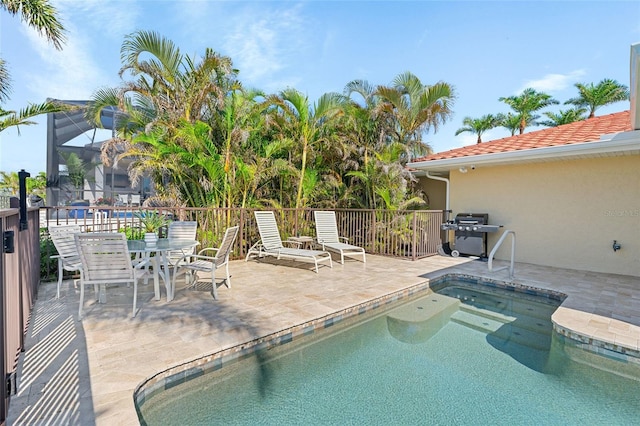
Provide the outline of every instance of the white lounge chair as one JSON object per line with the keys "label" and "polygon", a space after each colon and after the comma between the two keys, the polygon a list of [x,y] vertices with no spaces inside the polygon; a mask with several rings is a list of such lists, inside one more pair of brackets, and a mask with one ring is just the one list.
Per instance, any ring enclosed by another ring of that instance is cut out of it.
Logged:
{"label": "white lounge chair", "polygon": [[81,268],[81,263],[74,238],[75,234],[82,232],[79,224],[73,224],[69,225],[49,226],[49,234],[58,254],[50,257],[58,259],[58,277],[56,298],[60,298],[60,292],[64,271],[76,272],[80,272]]}
{"label": "white lounge chair", "polygon": [[317,242],[322,245],[323,250],[331,250],[340,253],[341,258],[340,263],[344,265],[344,255],[362,255],[363,261],[366,264],[366,257],[364,248],[349,244],[347,238],[339,236],[336,218],[334,211],[314,211],[314,215],[316,227]]}
{"label": "white lounge chair", "polygon": [[98,286],[102,286],[104,290],[107,284],[133,283],[133,306],[132,317],[136,316],[137,288],[138,280],[146,275],[145,269],[149,261],[149,257],[139,262],[133,267],[131,255],[128,249],[125,233],[81,233],[75,235],[75,241],[82,265],[80,283],[80,300],[78,318],[82,320],[82,313],[84,301],[84,285],[94,285],[97,300],[98,298]]}
{"label": "white lounge chair", "polygon": [[[332,269],[332,261],[330,253],[326,251],[284,247],[279,232],[273,211],[255,211],[254,213],[261,239],[249,249],[245,260],[246,262],[253,253],[259,257],[268,256],[273,256],[278,259],[285,258],[296,260],[314,260],[316,274],[318,272],[318,262],[328,262]],[[300,243],[291,241],[284,241],[289,244],[294,244],[299,247]]]}
{"label": "white lounge chair", "polygon": [[[177,276],[181,272],[187,272],[187,283],[190,284],[191,276],[193,272],[193,287],[197,282],[197,274],[201,272],[211,273],[212,290],[214,299],[217,299],[217,287],[215,281],[215,271],[224,266],[226,267],[226,276],[225,285],[230,289],[229,257],[233,247],[233,244],[237,236],[239,227],[235,226],[227,229],[219,248],[205,248],[199,251],[198,254],[187,254],[177,261],[174,272],[173,283],[174,290]],[[215,252],[215,256],[205,255],[209,252]]]}

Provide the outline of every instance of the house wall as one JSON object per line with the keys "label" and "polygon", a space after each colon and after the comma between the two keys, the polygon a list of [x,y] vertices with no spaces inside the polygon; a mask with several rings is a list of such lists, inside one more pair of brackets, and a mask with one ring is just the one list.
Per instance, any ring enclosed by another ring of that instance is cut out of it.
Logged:
{"label": "house wall", "polygon": [[[504,225],[504,229],[514,230],[517,236],[516,261],[551,266],[599,272],[640,276],[640,155],[622,156],[506,166],[479,167],[464,174],[456,170],[451,170],[451,206],[454,215],[461,212],[489,213],[489,223]],[[509,259],[511,245],[509,236],[496,255],[497,259]],[[489,235],[489,251],[494,246],[501,232]],[[614,239],[623,247],[615,253],[612,248]]]}
{"label": "house wall", "polygon": [[446,186],[445,182],[435,180],[422,176],[419,181],[418,188],[424,192],[428,196],[429,202],[429,209],[434,210],[445,210],[446,206]]}
{"label": "house wall", "polygon": [[[432,179],[422,176],[420,178],[417,187],[428,196],[429,202],[429,210],[446,210],[446,184],[445,182]],[[440,231],[440,238],[442,242],[449,241],[452,237],[452,235],[446,235],[446,231]],[[447,216],[443,214],[443,218],[447,219]]]}

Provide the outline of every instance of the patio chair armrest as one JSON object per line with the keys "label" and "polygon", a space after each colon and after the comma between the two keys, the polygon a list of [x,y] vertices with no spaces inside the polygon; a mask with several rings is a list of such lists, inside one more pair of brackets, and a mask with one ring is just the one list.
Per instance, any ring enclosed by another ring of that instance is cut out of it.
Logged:
{"label": "patio chair armrest", "polygon": [[186,254],[181,257],[174,262],[173,265],[177,270],[181,265],[190,263],[192,258],[196,256],[196,255],[192,253],[190,254]]}
{"label": "patio chair armrest", "polygon": [[[196,254],[187,254],[181,257],[175,264],[175,268],[178,268],[184,265],[187,265],[195,260],[202,260],[213,261],[218,257],[214,256],[201,255],[203,254],[200,254],[208,249],[203,249],[200,253]],[[217,251],[217,248],[209,248],[210,251],[212,249]]]}
{"label": "patio chair armrest", "polygon": [[204,253],[208,251],[214,251],[216,252],[220,250],[220,248],[216,247],[210,247],[202,249],[198,252],[198,255],[202,255]]}
{"label": "patio chair armrest", "polygon": [[254,250],[254,249],[261,250],[263,246],[261,240],[258,240],[257,242],[252,245],[249,249],[249,251]]}
{"label": "patio chair armrest", "polygon": [[63,262],[78,261],[79,261],[79,257],[77,256],[62,256],[58,254],[56,254],[50,256],[50,259],[56,259]]}
{"label": "patio chair armrest", "polygon": [[217,257],[215,256],[197,255],[192,255],[190,256],[192,261],[195,260],[202,260],[213,261],[217,259]]}
{"label": "patio chair armrest", "polygon": [[345,243],[348,243],[349,241],[350,240],[346,237],[344,237],[340,236],[339,239],[340,240]]}

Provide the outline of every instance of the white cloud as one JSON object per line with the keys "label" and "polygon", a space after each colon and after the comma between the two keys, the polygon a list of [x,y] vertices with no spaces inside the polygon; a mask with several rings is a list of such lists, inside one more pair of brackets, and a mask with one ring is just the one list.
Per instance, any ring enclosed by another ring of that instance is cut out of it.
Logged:
{"label": "white cloud", "polygon": [[[256,10],[248,7],[242,14],[238,14],[231,24],[232,28],[228,32],[224,42],[227,52],[233,59],[235,64],[242,72],[242,80],[269,91],[269,87],[275,87],[274,76],[291,66],[297,53],[305,50],[306,43],[302,35],[307,33],[301,13],[301,7],[297,5],[289,9],[264,9]],[[295,79],[287,78],[293,85]]]}
{"label": "white cloud", "polygon": [[58,0],[53,2],[62,15],[63,25],[67,26],[67,19],[71,22],[75,22],[79,27],[83,25],[88,33],[99,40],[102,36],[107,36],[118,41],[122,39],[122,34],[127,34],[135,30],[136,26],[136,22],[140,14],[138,3],[134,0],[115,0],[111,1],[97,0]]}
{"label": "white cloud", "polygon": [[538,91],[549,93],[560,91],[579,81],[586,73],[583,69],[573,71],[567,74],[546,74],[543,78],[535,80],[530,80],[524,83],[523,86],[515,94],[519,94],[527,88],[532,88]]}
{"label": "white cloud", "polygon": [[44,38],[39,36],[36,32],[26,29],[25,33],[32,47],[42,62],[42,68],[36,69],[25,80],[29,89],[40,96],[43,100],[48,97],[62,99],[85,99],[90,96],[97,87],[104,85],[107,80],[104,71],[92,60],[92,51],[83,37],[79,37],[73,34],[72,25],[67,25],[70,35],[62,51],[55,50]]}
{"label": "white cloud", "polygon": [[57,51],[44,37],[22,24],[24,34],[40,61],[40,65],[26,76],[26,86],[42,100],[48,97],[62,99],[87,99],[98,87],[118,84],[117,69],[103,69],[101,62],[101,52],[104,48],[121,42],[123,34],[130,32],[135,28],[135,21],[138,14],[136,1],[117,1],[107,2],[95,0],[54,0],[53,4],[58,10],[60,19],[66,31],[66,40],[61,51]]}
{"label": "white cloud", "polygon": [[193,0],[179,0],[170,5],[169,10],[173,19],[176,21],[178,29],[183,31],[191,37],[200,40],[208,40],[219,29],[221,24],[225,21],[225,17],[232,13],[232,9],[228,8],[226,2]]}

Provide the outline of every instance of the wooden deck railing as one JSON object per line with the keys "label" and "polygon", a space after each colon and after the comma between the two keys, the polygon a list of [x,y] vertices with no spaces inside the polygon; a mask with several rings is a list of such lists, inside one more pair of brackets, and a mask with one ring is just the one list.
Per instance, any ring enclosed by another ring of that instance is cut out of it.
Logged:
{"label": "wooden deck railing", "polygon": [[[415,211],[352,209],[337,209],[336,214],[340,235],[348,238],[352,244],[364,247],[367,253],[404,258],[414,260],[436,254],[440,239],[440,231],[439,227],[442,222],[442,211]],[[239,234],[233,253],[235,259],[244,258],[249,248],[260,239],[253,213],[254,209],[190,208],[161,208],[156,210],[176,220],[194,220],[198,222],[198,239],[203,247],[218,246],[226,228],[235,225],[240,225]],[[131,236],[142,238],[138,216],[141,208],[103,207],[47,207],[43,226],[73,223],[78,223],[87,231],[127,232]],[[315,236],[314,209],[275,209],[279,230],[283,239],[293,236]],[[55,272],[55,268],[43,268]]]}

